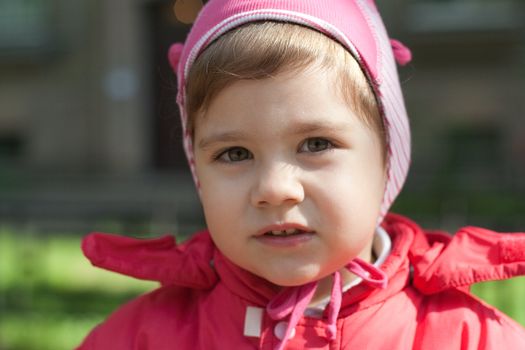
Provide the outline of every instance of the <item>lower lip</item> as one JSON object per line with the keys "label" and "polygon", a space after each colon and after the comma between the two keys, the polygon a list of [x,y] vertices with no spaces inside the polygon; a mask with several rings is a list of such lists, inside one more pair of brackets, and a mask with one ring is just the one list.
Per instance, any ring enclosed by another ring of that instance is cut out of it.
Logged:
{"label": "lower lip", "polygon": [[285,236],[279,236],[265,235],[257,236],[256,239],[262,244],[274,247],[280,247],[285,248],[296,247],[311,241],[315,234],[313,233],[301,233],[301,234]]}

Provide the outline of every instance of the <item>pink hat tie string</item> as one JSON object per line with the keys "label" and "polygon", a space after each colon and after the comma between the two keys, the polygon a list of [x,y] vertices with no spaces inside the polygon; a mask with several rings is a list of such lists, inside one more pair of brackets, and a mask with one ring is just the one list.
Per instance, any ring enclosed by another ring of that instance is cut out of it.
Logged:
{"label": "pink hat tie string", "polygon": [[[284,336],[276,346],[276,350],[282,350],[299,320],[303,315],[313,297],[318,286],[319,281],[314,281],[301,286],[285,288],[272,299],[266,308],[268,315],[274,320],[281,320],[289,316],[288,324]],[[332,341],[336,338],[337,329],[336,324],[342,302],[343,286],[340,272],[336,271],[333,275],[332,290],[329,304],[327,306],[326,338]],[[363,280],[363,282],[375,288],[385,288],[387,284],[388,279],[385,273],[377,267],[359,258],[356,258],[344,267]]]}

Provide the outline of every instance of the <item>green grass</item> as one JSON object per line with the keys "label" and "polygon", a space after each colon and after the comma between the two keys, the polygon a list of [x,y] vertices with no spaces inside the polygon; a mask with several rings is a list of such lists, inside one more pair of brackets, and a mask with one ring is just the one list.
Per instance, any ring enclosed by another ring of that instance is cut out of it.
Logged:
{"label": "green grass", "polygon": [[0,350],[70,350],[77,346],[90,329],[100,322],[113,310],[127,300],[156,287],[156,283],[139,281],[95,268],[83,257],[80,248],[80,238],[68,236],[37,236],[26,233],[14,233],[6,229],[0,229]]}
{"label": "green grass", "polygon": [[494,281],[481,283],[477,284],[472,287],[472,292],[490,304],[495,306],[524,326],[525,326],[525,277],[517,277],[512,279],[501,281]]}
{"label": "green grass", "polygon": [[[0,350],[72,350],[94,326],[101,321],[113,310],[126,301],[156,287],[155,283],[139,281],[95,268],[82,256],[80,249],[80,238],[65,235],[53,236],[41,236],[5,229],[0,230]],[[485,283],[474,286],[473,291],[485,300],[501,309],[525,326],[525,276],[506,281]]]}

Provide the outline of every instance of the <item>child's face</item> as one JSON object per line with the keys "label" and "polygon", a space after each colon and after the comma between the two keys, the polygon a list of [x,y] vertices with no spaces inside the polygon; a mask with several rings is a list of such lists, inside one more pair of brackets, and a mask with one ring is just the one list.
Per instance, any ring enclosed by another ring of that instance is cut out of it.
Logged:
{"label": "child's face", "polygon": [[[217,246],[224,255],[239,266],[278,285],[285,286],[298,285],[327,276],[358,256],[369,260],[372,240],[386,182],[379,137],[356,116],[344,101],[332,76],[323,69],[310,69],[302,72],[285,73],[263,80],[239,81],[221,91],[212,102],[205,114],[196,117],[194,147],[197,175],[200,182],[201,198],[209,230]],[[275,234],[270,231],[288,230],[288,234]]]}

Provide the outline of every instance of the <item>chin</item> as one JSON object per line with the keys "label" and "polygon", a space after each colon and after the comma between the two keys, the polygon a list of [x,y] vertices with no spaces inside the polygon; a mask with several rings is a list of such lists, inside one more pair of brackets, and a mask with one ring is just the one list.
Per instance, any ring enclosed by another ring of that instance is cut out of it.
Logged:
{"label": "chin", "polygon": [[283,287],[288,287],[304,285],[304,284],[321,279],[323,277],[316,274],[298,274],[296,273],[286,274],[282,273],[277,274],[273,274],[270,276],[261,276],[273,284]]}

